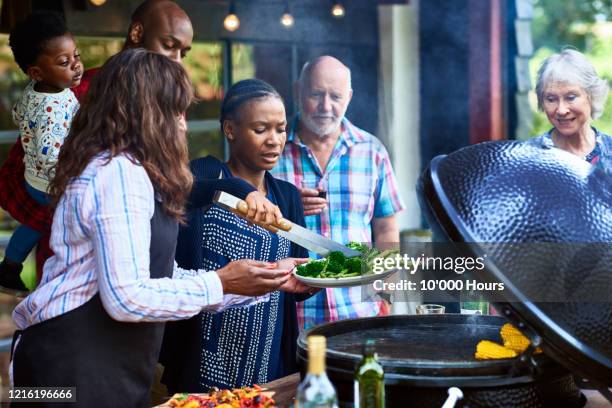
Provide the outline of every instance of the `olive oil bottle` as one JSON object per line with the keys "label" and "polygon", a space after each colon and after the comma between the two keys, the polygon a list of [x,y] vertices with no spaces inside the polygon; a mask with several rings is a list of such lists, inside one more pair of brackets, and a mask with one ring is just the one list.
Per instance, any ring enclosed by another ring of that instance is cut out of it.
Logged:
{"label": "olive oil bottle", "polygon": [[326,339],[324,336],[308,336],[307,342],[308,344],[308,369],[307,374],[298,387],[296,398],[296,408],[338,408],[337,396],[334,388],[326,374],[325,369]]}
{"label": "olive oil bottle", "polygon": [[354,408],[385,408],[385,396],[384,373],[383,367],[378,361],[375,351],[375,344],[374,340],[369,339],[364,343],[363,350],[363,357],[357,368],[355,373],[354,390]]}

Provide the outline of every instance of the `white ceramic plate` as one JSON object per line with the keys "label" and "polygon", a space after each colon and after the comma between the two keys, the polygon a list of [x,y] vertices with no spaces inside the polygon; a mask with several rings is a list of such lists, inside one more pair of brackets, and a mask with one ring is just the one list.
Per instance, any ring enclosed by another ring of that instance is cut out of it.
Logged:
{"label": "white ceramic plate", "polygon": [[338,278],[320,278],[304,277],[297,274],[297,267],[292,272],[299,281],[312,287],[323,288],[348,287],[355,286],[359,286],[371,283],[377,280],[385,278],[398,271],[397,269],[392,269],[376,274],[363,275],[354,277]]}

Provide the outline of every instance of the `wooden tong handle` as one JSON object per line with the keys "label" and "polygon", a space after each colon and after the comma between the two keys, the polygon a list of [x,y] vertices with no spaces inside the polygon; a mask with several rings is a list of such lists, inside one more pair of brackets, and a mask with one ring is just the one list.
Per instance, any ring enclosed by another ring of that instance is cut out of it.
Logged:
{"label": "wooden tong handle", "polygon": [[[273,232],[276,232],[275,229],[279,229],[284,231],[288,231],[291,229],[292,225],[290,221],[284,218],[282,218],[278,223],[274,223],[270,225],[264,224],[258,224],[261,226]],[[248,213],[248,206],[246,202],[242,200],[240,200],[237,205],[237,210],[240,214],[245,215]]]}

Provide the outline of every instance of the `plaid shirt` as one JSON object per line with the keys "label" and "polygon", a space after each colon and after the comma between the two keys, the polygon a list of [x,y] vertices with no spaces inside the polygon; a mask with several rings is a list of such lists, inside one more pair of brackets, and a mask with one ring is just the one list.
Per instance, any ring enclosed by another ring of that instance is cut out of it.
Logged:
{"label": "plaid shirt", "polygon": [[11,149],[7,159],[0,169],[0,206],[19,222],[41,232],[50,232],[51,220],[52,215],[47,206],[40,205],[34,199],[30,197],[25,188],[25,184],[24,174],[25,170],[24,161],[24,151],[19,137]]}
{"label": "plaid shirt", "polygon": [[[326,191],[328,204],[321,214],[305,217],[306,226],[310,229],[341,243],[352,241],[368,243],[372,241],[372,219],[390,216],[405,208],[399,195],[396,181],[387,151],[380,141],[370,134],[356,127],[344,118],[342,124],[343,130],[333,150],[325,171],[321,169],[311,150],[300,141],[296,133],[297,127],[297,118],[293,123],[287,138],[286,146],[279,162],[272,172],[275,177],[288,181],[297,186],[316,186]],[[361,287],[328,289],[298,304],[298,319],[300,326],[306,329],[316,324],[350,318],[374,316],[388,313],[387,306],[380,300],[363,301]]]}
{"label": "plaid shirt", "polygon": [[26,225],[43,233],[41,238],[37,247],[36,255],[37,275],[39,279],[42,274],[42,266],[46,260],[53,255],[49,245],[49,240],[52,215],[48,207],[40,205],[30,196],[25,188],[25,181],[24,176],[25,168],[23,160],[24,158],[24,151],[19,137],[11,149],[7,159],[0,168],[0,206],[5,210],[20,223]]}

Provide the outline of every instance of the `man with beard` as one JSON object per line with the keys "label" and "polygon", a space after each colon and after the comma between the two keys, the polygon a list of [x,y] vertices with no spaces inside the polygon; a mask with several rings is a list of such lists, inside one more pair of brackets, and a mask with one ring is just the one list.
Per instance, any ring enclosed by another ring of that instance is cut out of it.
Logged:
{"label": "man with beard", "polygon": [[[295,92],[298,100],[299,113],[288,132],[286,144],[279,163],[273,170],[274,176],[288,181],[300,188],[307,227],[331,239],[345,244],[351,241],[382,244],[399,242],[399,231],[395,214],[404,209],[387,151],[377,138],[354,125],[344,116],[352,96],[350,69],[331,56],[323,56],[306,63],[302,70]],[[327,289],[298,304],[298,318],[302,328],[308,328],[321,323],[349,318],[387,315],[390,307],[382,300],[362,301],[361,287]]]}

